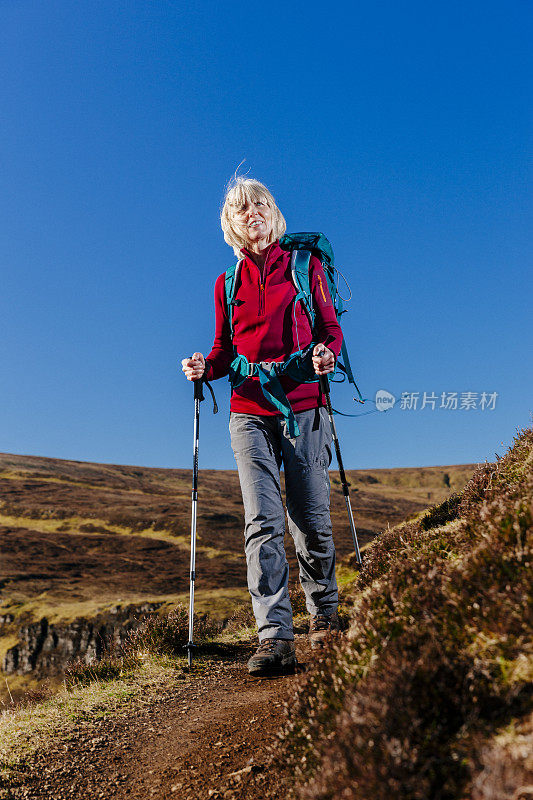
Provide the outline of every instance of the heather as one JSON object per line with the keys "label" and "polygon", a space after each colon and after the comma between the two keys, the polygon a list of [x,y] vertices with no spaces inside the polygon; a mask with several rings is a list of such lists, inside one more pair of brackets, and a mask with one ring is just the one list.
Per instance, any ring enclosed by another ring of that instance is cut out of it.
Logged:
{"label": "heather", "polygon": [[505,457],[478,469],[461,494],[454,495],[416,519],[387,530],[368,548],[361,574],[349,589],[350,627],[342,643],[326,652],[317,669],[302,677],[288,709],[288,721],[282,736],[283,765],[297,780],[296,794],[308,800],[389,800],[394,797],[403,800],[458,800],[469,796],[481,799],[520,797],[519,786],[533,783],[533,765],[518,757],[505,763],[515,765],[506,772],[497,766],[507,752],[520,752],[520,748],[496,743],[518,730],[523,739],[532,707],[531,692],[533,674],[531,573],[533,474],[533,429],[520,432]]}

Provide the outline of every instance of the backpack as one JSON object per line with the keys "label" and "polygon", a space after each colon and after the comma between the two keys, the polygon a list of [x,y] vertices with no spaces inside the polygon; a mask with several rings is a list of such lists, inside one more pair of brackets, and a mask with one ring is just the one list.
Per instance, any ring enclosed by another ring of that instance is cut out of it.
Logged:
{"label": "backpack", "polygon": [[[292,276],[297,292],[295,302],[301,300],[309,317],[311,327],[313,331],[315,318],[310,285],[309,267],[311,254],[318,257],[322,265],[338,322],[345,311],[343,299],[338,291],[338,278],[339,272],[334,265],[334,258],[332,246],[324,234],[320,233],[296,233],[284,235],[280,239],[280,247],[291,252],[291,268]],[[344,336],[341,351],[342,363],[337,360],[337,365],[346,376],[349,382],[357,388],[352,371]]]}
{"label": "backpack", "polygon": [[[301,301],[309,318],[311,330],[314,331],[315,315],[310,284],[309,268],[311,255],[318,257],[322,265],[337,318],[345,312],[343,300],[338,291],[337,284],[337,275],[339,271],[335,269],[333,250],[329,240],[321,233],[297,233],[283,235],[279,240],[280,248],[291,252],[291,273],[296,292],[294,303]],[[279,376],[285,374],[299,382],[312,382],[319,379],[310,368],[312,348],[316,342],[312,342],[310,346],[293,354],[284,362],[273,362],[251,365],[245,358],[236,353],[230,369],[229,379],[233,387],[238,386],[249,376],[259,376],[263,392],[269,401],[278,408],[289,424],[289,430],[298,436],[298,428],[292,410],[279,381]],[[229,268],[225,274],[225,296],[231,335],[233,339],[233,315],[241,260]],[[343,337],[341,352],[342,362],[338,359],[336,364],[354,386],[361,397],[354,379],[345,342]],[[329,374],[330,381],[334,373]]]}

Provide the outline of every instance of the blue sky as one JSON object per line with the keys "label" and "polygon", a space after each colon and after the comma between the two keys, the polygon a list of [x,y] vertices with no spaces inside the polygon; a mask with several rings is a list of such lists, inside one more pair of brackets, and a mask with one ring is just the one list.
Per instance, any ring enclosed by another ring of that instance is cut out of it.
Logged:
{"label": "blue sky", "polygon": [[[532,410],[531,305],[531,7],[528,2],[360,3],[271,2],[267,4],[152,2],[15,2],[0,2],[0,161],[3,189],[0,195],[0,451],[71,459],[156,466],[191,466],[193,394],[177,363],[196,348],[208,353],[213,337],[213,283],[234,258],[219,229],[219,210],[225,185],[239,163],[270,187],[292,230],[321,230],[332,240],[338,264],[349,278],[354,297],[342,323],[360,388],[371,401],[381,388],[399,398],[393,411],[337,421],[347,468],[446,464],[485,461],[506,450],[517,428],[529,425]],[[229,394],[226,380],[215,383],[221,411],[214,418],[207,403],[202,405],[200,466],[234,468],[227,429]],[[440,409],[441,392],[497,392],[495,409]],[[356,405],[347,386],[338,386],[334,397],[337,408],[358,414],[376,407]],[[418,409],[401,409],[401,392],[420,393]],[[424,391],[439,396],[435,409],[420,407]]]}

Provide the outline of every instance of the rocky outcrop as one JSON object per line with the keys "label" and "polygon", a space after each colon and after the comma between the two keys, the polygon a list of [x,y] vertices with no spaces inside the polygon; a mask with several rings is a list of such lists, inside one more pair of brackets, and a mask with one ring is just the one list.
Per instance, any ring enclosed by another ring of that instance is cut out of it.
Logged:
{"label": "rocky outcrop", "polygon": [[[70,623],[49,623],[45,617],[39,621],[19,627],[16,633],[20,641],[7,651],[2,666],[5,674],[25,674],[32,673],[39,679],[48,676],[62,674],[68,662],[80,657],[87,663],[99,660],[110,646],[122,644],[130,632],[138,628],[146,617],[155,612],[162,605],[158,603],[145,603],[140,606],[114,607],[92,619],[79,618]],[[13,620],[3,620],[4,624]]]}

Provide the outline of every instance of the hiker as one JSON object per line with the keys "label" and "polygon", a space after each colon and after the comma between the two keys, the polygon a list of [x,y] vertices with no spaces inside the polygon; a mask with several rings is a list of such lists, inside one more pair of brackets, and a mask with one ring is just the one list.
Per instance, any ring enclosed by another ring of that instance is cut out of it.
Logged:
{"label": "hiker", "polygon": [[[224,238],[240,261],[237,282],[229,315],[225,272],[215,282],[216,329],[213,347],[206,359],[200,351],[181,361],[184,374],[190,380],[213,380],[232,374],[229,430],[239,475],[245,513],[245,546],[248,582],[260,645],[247,664],[250,674],[265,674],[293,670],[296,664],[291,606],[288,593],[288,567],[284,546],[285,518],[280,485],[280,466],[284,467],[289,531],[294,539],[299,568],[299,576],[311,617],[309,635],[313,646],[322,646],[330,631],[338,630],[335,554],[329,508],[330,489],[328,469],[331,459],[331,431],[318,380],[301,384],[289,376],[274,377],[270,362],[285,362],[290,355],[318,342],[309,353],[312,377],[333,373],[343,340],[320,260],[312,254],[309,263],[309,281],[315,315],[314,331],[302,303],[295,302],[297,292],[291,276],[290,253],[280,247],[279,238],[285,233],[286,223],[270,191],[258,180],[237,176],[228,187],[220,217]],[[244,365],[235,379],[235,371]]]}

